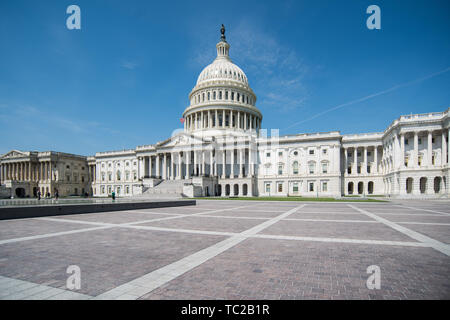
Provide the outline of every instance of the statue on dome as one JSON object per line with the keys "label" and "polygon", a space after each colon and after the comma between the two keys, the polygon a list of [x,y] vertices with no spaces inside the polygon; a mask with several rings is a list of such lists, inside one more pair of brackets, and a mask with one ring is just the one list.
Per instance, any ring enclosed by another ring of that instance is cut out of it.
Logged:
{"label": "statue on dome", "polygon": [[225,32],[225,28],[223,23],[220,30],[221,32],[221,40],[226,42]]}

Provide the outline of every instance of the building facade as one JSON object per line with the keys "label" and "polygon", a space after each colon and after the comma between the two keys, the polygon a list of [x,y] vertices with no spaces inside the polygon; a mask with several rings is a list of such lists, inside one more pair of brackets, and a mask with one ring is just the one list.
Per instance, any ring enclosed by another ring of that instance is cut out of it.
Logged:
{"label": "building facade", "polygon": [[42,194],[58,192],[62,196],[88,193],[93,196],[106,197],[114,191],[118,196],[158,197],[177,196],[288,196],[337,197],[351,195],[378,195],[400,197],[449,197],[450,108],[442,112],[400,116],[384,132],[344,135],[337,131],[331,132],[279,136],[277,130],[271,130],[270,136],[262,126],[263,115],[256,106],[257,97],[251,88],[244,72],[230,60],[229,52],[230,46],[226,40],[224,28],[216,46],[217,58],[200,73],[196,84],[189,95],[190,104],[183,113],[184,129],[174,132],[170,138],[152,145],[139,146],[134,149],[99,153],[88,157],[52,152],[28,152],[12,151],[0,157],[0,196],[34,196],[39,189]]}

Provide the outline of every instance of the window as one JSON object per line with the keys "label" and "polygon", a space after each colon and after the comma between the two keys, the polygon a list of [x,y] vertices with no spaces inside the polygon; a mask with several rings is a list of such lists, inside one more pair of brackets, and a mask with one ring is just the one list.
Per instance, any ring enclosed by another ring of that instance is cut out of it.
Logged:
{"label": "window", "polygon": [[105,192],[105,186],[101,186],[101,193],[104,194]]}
{"label": "window", "polygon": [[309,169],[309,173],[312,174],[316,173],[315,172],[315,162],[310,162],[308,165]]}
{"label": "window", "polygon": [[368,156],[371,156],[371,152],[369,150],[367,153]]}
{"label": "window", "polygon": [[422,139],[420,138],[418,138],[418,144],[422,144]]}
{"label": "window", "polygon": [[228,100],[228,91],[225,91],[225,99]]}
{"label": "window", "polygon": [[120,170],[118,171],[117,172],[117,181],[120,181],[121,179],[121,174]]}
{"label": "window", "polygon": [[309,151],[309,155],[314,155],[315,151],[314,153],[314,149],[310,149]]}
{"label": "window", "polygon": [[299,161],[294,161],[293,164],[293,174],[297,174],[299,173],[298,162]]}
{"label": "window", "polygon": [[432,138],[432,142],[434,145],[435,142],[435,138]]}
{"label": "window", "polygon": [[213,94],[213,100],[216,100],[216,91],[214,91]]}
{"label": "window", "polygon": [[108,173],[108,181],[112,181],[112,173]]}
{"label": "window", "polygon": [[322,185],[322,192],[327,192],[327,182],[323,182]]}
{"label": "window", "polygon": [[293,184],[293,192],[298,192],[298,184],[299,183],[295,182]]}
{"label": "window", "polygon": [[357,152],[357,157],[361,157],[361,152]]}
{"label": "window", "polygon": [[219,91],[219,99],[222,99],[222,91]]}
{"label": "window", "polygon": [[431,161],[433,166],[434,164],[435,166],[435,156],[433,153],[432,158],[431,160],[433,161]]}
{"label": "window", "polygon": [[422,155],[419,155],[418,160],[418,165],[421,166],[422,162]]}
{"label": "window", "polygon": [[81,177],[81,182],[85,182],[85,179],[83,174]]}
{"label": "window", "polygon": [[66,181],[69,182],[70,182],[70,175],[68,175],[70,174],[66,175]]}
{"label": "window", "polygon": [[125,193],[128,194],[129,194],[129,186],[126,186],[125,189]]}
{"label": "window", "polygon": [[129,166],[129,162],[126,162],[126,166]]}
{"label": "window", "polygon": [[293,153],[295,157],[296,156],[298,155],[298,151],[294,151]]}
{"label": "window", "polygon": [[278,192],[283,192],[283,185],[280,181],[280,183],[278,183],[277,188]]}
{"label": "window", "polygon": [[109,187],[108,185],[108,194],[110,194],[112,190],[110,185]]}
{"label": "window", "polygon": [[101,174],[101,181],[105,181],[105,174],[103,171]]}
{"label": "window", "polygon": [[278,156],[283,156],[283,152],[281,151],[279,151],[278,154]]}
{"label": "window", "polygon": [[267,152],[266,155],[266,157],[270,157],[271,153],[270,155],[270,152]]}
{"label": "window", "polygon": [[130,174],[127,170],[126,174],[126,178],[124,179],[129,180],[130,178]]}
{"label": "window", "polygon": [[68,165],[67,164],[66,169],[70,169],[70,166]]}
{"label": "window", "polygon": [[133,179],[136,180],[137,179],[137,175],[136,171],[133,171]]}
{"label": "window", "polygon": [[408,145],[408,139],[405,139],[405,145]]}
{"label": "window", "polygon": [[270,191],[271,188],[270,183],[266,183],[265,188],[266,193],[270,193],[271,189]]}
{"label": "window", "polygon": [[328,164],[327,162],[323,162],[322,165],[322,173],[326,174],[328,171]]}
{"label": "window", "polygon": [[315,183],[311,182],[309,184],[309,190],[310,192],[314,192],[314,184]]}
{"label": "window", "polygon": [[280,165],[278,167],[278,174],[281,175],[283,174],[283,167],[284,166]]}
{"label": "window", "polygon": [[325,155],[329,152],[328,151],[327,149],[323,149],[322,151],[324,156]]}

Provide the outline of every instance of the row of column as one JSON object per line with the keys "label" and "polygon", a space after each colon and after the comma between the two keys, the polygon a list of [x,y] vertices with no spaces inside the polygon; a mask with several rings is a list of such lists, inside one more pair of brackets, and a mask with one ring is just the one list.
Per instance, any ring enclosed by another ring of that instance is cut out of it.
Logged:
{"label": "row of column", "polygon": [[200,129],[223,128],[236,128],[246,130],[251,130],[255,129],[259,130],[261,125],[260,118],[250,113],[230,110],[222,109],[224,110],[216,110],[201,111],[189,114],[185,119],[184,125],[185,131],[191,131]]}
{"label": "row of column", "polygon": [[49,161],[44,161],[39,163],[25,162],[16,162],[6,163],[0,164],[0,181],[10,180],[19,181],[37,181],[52,180],[51,167],[52,163]]}
{"label": "row of column", "polygon": [[[389,172],[406,167],[405,162],[405,158],[406,154],[405,149],[405,140],[406,136],[411,134],[410,132],[397,134],[384,145],[384,152],[385,156],[383,157],[382,164],[383,172]],[[426,156],[427,162],[419,164],[419,135],[421,131],[412,132],[413,142],[413,147],[410,160],[408,159],[407,167],[416,168],[425,165],[429,167],[436,165],[436,161],[433,165],[433,130],[429,130],[426,135],[427,141]],[[449,149],[450,151],[450,140],[448,137],[450,133],[450,129],[443,130],[439,130],[441,134],[441,166],[448,164],[447,155]]]}
{"label": "row of column", "polygon": [[[376,146],[371,147],[369,146],[359,147],[353,147],[353,163],[352,174],[357,174],[358,162],[358,149],[363,149],[363,159],[361,169],[361,174],[368,174],[367,166],[368,168],[368,149],[373,148],[374,155],[373,162],[374,165],[370,168],[373,168],[373,172],[369,173],[378,173],[378,147]],[[344,164],[345,172],[347,174],[350,161],[349,161],[348,148],[344,148]]]}
{"label": "row of column", "polygon": [[[160,177],[163,179],[190,179],[192,175],[197,176],[209,175],[214,176],[219,176],[219,170],[221,178],[232,177],[242,177],[253,176],[255,173],[253,154],[249,149],[234,149],[230,150],[221,150],[221,160],[216,150],[195,151],[191,155],[191,151],[183,151],[167,153],[161,153],[154,156],[145,156],[140,158],[140,168],[144,168],[140,172],[141,178],[148,177]],[[229,175],[226,174],[226,164],[231,164]],[[245,163],[246,154],[248,154],[249,163]],[[245,172],[245,166],[248,164],[249,172]],[[236,169],[235,164],[240,166]],[[221,165],[221,170],[218,169]],[[155,172],[153,175],[153,168]]]}

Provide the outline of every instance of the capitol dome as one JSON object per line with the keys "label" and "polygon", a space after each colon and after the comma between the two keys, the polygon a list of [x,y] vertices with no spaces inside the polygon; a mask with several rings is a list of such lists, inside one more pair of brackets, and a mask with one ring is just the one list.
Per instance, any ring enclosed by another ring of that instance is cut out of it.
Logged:
{"label": "capitol dome", "polygon": [[183,117],[185,121],[185,130],[190,132],[221,129],[251,131],[259,131],[261,126],[262,114],[255,105],[256,101],[256,96],[249,85],[247,77],[241,68],[234,64],[229,56],[229,52],[230,46],[226,40],[225,35],[225,29],[222,24],[221,34],[222,32],[221,40],[216,44],[217,54],[216,59],[210,64],[203,69],[198,78],[195,86],[189,95],[190,104],[183,113]]}

